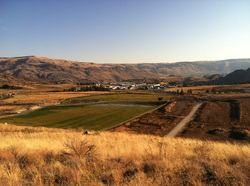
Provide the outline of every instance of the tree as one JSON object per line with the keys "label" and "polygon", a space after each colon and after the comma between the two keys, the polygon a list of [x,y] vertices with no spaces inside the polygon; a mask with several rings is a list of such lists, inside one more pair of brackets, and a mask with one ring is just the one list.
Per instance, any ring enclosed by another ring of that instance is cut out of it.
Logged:
{"label": "tree", "polygon": [[3,89],[7,89],[11,88],[8,84],[4,84],[2,87]]}
{"label": "tree", "polygon": [[158,97],[158,101],[162,101],[163,99],[163,97]]}
{"label": "tree", "polygon": [[183,89],[181,89],[180,95],[184,95]]}
{"label": "tree", "polygon": [[176,86],[177,84],[178,83],[172,81],[168,83],[170,86]]}

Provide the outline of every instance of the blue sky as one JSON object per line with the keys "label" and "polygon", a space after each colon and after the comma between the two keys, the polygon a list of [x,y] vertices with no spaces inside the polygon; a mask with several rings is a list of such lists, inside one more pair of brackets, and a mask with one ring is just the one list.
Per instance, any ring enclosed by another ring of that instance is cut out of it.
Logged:
{"label": "blue sky", "polygon": [[8,57],[33,55],[59,59],[65,59],[89,62],[106,63],[128,63],[193,61],[202,60],[217,60],[235,58],[250,58],[250,0],[0,0],[0,57]]}

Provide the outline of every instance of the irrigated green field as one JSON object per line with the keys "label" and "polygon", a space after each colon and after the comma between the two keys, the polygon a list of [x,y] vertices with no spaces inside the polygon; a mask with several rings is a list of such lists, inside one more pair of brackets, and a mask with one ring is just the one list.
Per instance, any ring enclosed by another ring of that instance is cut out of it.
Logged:
{"label": "irrigated green field", "polygon": [[5,122],[18,125],[35,126],[40,126],[58,128],[77,128],[81,127],[85,129],[95,130],[99,130],[114,126],[133,117],[143,113],[151,110],[157,107],[157,105],[146,107],[139,107],[117,106],[102,106],[82,105],[69,106],[54,106],[48,107],[29,113],[29,114],[6,118],[0,120],[0,123]]}
{"label": "irrigated green field", "polygon": [[[119,93],[117,94],[111,94],[95,95],[79,97],[75,98],[71,98],[71,100],[91,99],[100,99],[101,101],[110,102],[131,102],[151,101],[158,101],[158,98],[162,96],[163,100],[167,100],[174,96],[163,94],[155,94],[135,93]],[[67,104],[69,103],[69,99],[65,100],[60,104]]]}

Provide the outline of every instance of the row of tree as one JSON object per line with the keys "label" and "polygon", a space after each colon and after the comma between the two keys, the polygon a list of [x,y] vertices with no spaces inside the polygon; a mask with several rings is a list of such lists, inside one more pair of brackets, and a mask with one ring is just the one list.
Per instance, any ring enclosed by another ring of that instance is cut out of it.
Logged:
{"label": "row of tree", "polygon": [[[176,93],[180,95],[184,95],[184,92],[182,88],[181,91],[177,90]],[[192,94],[192,89],[188,89],[187,92],[187,94]]]}
{"label": "row of tree", "polygon": [[92,85],[90,86],[84,86],[80,87],[76,88],[78,87],[73,87],[67,90],[63,90],[66,91],[108,91],[111,89],[106,88],[101,85],[100,86]]}
{"label": "row of tree", "polygon": [[21,87],[13,86],[6,84],[5,84],[0,87],[2,89],[21,89]]}

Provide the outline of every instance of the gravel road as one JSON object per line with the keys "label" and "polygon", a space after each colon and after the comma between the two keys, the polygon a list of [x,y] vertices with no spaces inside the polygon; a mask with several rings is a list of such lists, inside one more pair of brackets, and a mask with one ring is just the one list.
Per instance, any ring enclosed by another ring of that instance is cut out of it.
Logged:
{"label": "gravel road", "polygon": [[174,137],[181,132],[188,122],[191,121],[193,116],[198,109],[202,104],[202,102],[197,102],[199,103],[196,103],[191,112],[182,120],[181,120],[179,124],[177,124],[177,126],[170,131],[167,135],[164,136],[166,137],[172,138]]}

